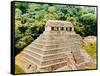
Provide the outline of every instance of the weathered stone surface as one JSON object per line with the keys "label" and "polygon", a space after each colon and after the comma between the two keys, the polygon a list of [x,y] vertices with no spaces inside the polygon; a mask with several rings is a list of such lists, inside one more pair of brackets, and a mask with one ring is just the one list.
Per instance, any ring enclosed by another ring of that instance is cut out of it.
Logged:
{"label": "weathered stone surface", "polygon": [[34,41],[29,45],[23,49],[23,51],[18,55],[17,55],[15,59],[16,59],[16,64],[20,66],[23,70],[28,73],[33,72],[31,73],[36,72],[44,72],[57,71],[74,70],[80,69],[80,67],[86,67],[91,64],[92,60],[90,56],[83,50],[81,48],[81,44],[82,40],[81,36],[80,36],[74,32],[74,30],[73,26],[70,22],[55,20],[50,20],[48,21],[47,22],[45,27],[45,31]]}
{"label": "weathered stone surface", "polygon": [[84,41],[91,42],[96,42],[96,36],[88,36],[84,38]]}

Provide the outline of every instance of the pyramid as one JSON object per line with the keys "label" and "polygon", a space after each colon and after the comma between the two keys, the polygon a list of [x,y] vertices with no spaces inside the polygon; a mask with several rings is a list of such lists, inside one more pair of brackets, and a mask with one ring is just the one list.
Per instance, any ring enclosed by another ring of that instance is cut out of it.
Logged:
{"label": "pyramid", "polygon": [[79,70],[81,68],[86,68],[91,65],[92,61],[91,57],[86,53],[84,49],[81,48],[81,44],[82,40],[81,36],[75,33],[74,28],[71,22],[58,20],[48,20],[46,23],[45,27],[45,31],[41,34],[40,35],[39,37],[26,47],[17,55],[15,59],[15,63],[26,72],[28,73],[41,72],[47,72],[60,71],[75,70]]}

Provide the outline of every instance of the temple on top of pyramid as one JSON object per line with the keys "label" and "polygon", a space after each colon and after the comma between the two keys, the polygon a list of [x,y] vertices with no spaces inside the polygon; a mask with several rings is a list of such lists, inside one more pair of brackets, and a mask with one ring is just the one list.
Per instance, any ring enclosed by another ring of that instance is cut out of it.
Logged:
{"label": "temple on top of pyramid", "polygon": [[46,72],[61,71],[74,70],[78,70],[82,68],[87,69],[87,67],[91,66],[92,60],[90,56],[81,48],[81,44],[82,40],[81,36],[75,33],[74,28],[71,22],[58,20],[48,20],[46,23],[45,27],[45,31],[35,40],[21,51],[22,52],[18,54],[15,59],[16,64],[21,68],[27,73],[42,72]]}
{"label": "temple on top of pyramid", "polygon": [[45,31],[71,31],[69,32],[74,31],[74,29],[72,23],[67,21],[54,20],[48,20],[45,26]]}

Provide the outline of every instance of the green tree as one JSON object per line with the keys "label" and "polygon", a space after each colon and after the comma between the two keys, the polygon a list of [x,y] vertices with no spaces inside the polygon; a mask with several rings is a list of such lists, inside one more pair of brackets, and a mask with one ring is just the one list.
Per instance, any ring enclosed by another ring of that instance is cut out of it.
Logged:
{"label": "green tree", "polygon": [[90,13],[82,15],[80,20],[84,26],[85,30],[84,28],[85,36],[90,35],[95,35],[96,37],[97,33],[96,29],[97,30],[96,15],[95,14]]}

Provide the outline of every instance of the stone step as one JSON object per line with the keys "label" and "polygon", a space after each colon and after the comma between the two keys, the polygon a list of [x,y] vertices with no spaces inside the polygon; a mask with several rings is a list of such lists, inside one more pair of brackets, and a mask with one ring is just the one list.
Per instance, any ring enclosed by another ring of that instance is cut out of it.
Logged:
{"label": "stone step", "polygon": [[60,44],[45,44],[47,43],[43,44],[42,44],[34,42],[35,43],[33,43],[29,46],[33,46],[41,48],[45,48],[50,49],[51,48],[60,47],[62,45]]}
{"label": "stone step", "polygon": [[70,35],[66,34],[64,35],[60,34],[62,35],[56,34],[50,33],[52,34],[43,34],[38,37],[41,39],[54,39],[58,38],[59,39],[66,38],[70,39],[68,38],[77,39],[81,39],[81,37],[80,36],[76,34]]}
{"label": "stone step", "polygon": [[74,42],[67,43],[69,42],[65,42],[61,43],[63,42],[59,43],[54,43],[56,44],[49,43],[41,44],[43,43],[33,42],[35,43],[30,43],[32,44],[28,46],[30,47],[34,47],[46,49],[50,49],[53,48],[51,49],[55,48],[59,48],[62,47],[60,48],[65,47],[72,47],[72,45],[75,45],[73,44],[78,45],[80,46],[80,44],[76,42],[72,43]]}
{"label": "stone step", "polygon": [[58,48],[48,49],[40,48],[32,47],[28,47],[24,49],[27,50],[34,51],[38,53],[48,55],[46,54],[50,55],[48,54],[54,54],[55,52],[55,54],[63,52],[66,52],[68,49],[65,47]]}
{"label": "stone step", "polygon": [[32,63],[36,65],[40,68],[50,67],[51,66],[63,63],[67,63],[67,61],[61,61],[56,63],[45,65],[40,65],[36,63],[36,60],[29,60],[29,58],[24,57],[25,59]]}
{"label": "stone step", "polygon": [[82,41],[78,39],[67,39],[69,38],[63,39],[56,39],[58,38],[50,40],[46,39],[39,39],[34,41],[33,43],[46,44],[53,44],[51,45],[55,44],[66,43],[70,44],[71,43],[76,43],[74,42],[80,43]]}
{"label": "stone step", "polygon": [[36,57],[37,58],[41,61],[44,61],[56,59],[64,57],[66,57],[66,54],[65,53],[53,54],[54,55],[50,54],[52,55],[47,55],[37,54],[37,53],[26,50],[27,51],[22,52],[29,55],[30,56]]}
{"label": "stone step", "polygon": [[[64,63],[59,63],[59,64],[51,65],[52,66],[44,67],[44,68],[40,68],[40,71],[42,71],[42,72],[52,72],[52,71],[56,71],[58,69],[62,67],[67,65],[67,62],[64,62]],[[61,71],[61,70],[58,70],[58,71]],[[62,70],[63,71],[63,70]]]}
{"label": "stone step", "polygon": [[[51,55],[57,55],[58,54],[66,53],[67,51],[65,51],[63,52],[63,51],[61,51],[57,53],[44,54],[44,52],[41,52],[41,53],[37,52],[38,50],[30,50],[30,49],[24,49],[25,52],[29,51],[33,53],[40,55],[40,56],[51,56]],[[68,51],[69,51],[69,50]]]}
{"label": "stone step", "polygon": [[38,59],[34,57],[32,57],[26,54],[22,54],[25,56],[22,56],[30,61],[34,61],[33,62],[40,66],[44,66],[49,65],[47,66],[51,65],[56,64],[60,62],[66,61],[66,57],[61,58],[57,59],[50,60],[46,61],[41,61]]}
{"label": "stone step", "polygon": [[66,61],[66,58],[68,57],[64,57],[60,58],[52,60],[42,62],[41,65],[43,66],[51,64],[60,63],[58,62]]}

